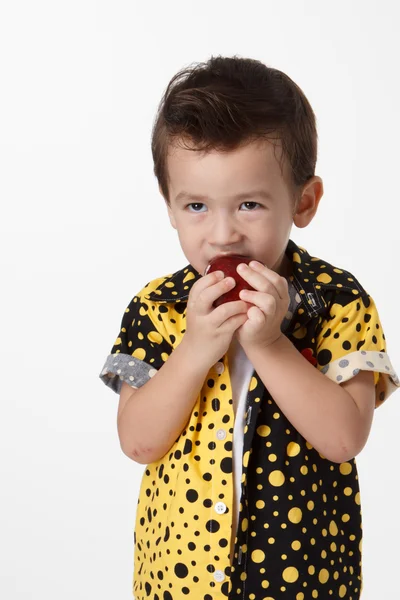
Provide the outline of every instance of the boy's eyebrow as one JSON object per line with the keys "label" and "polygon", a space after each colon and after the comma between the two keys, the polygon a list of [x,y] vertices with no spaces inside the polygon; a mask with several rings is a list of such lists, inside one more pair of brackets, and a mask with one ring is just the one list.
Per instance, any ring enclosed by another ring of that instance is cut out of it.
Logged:
{"label": "boy's eyebrow", "polygon": [[[253,191],[241,193],[231,197],[235,200],[243,200],[256,197],[265,199],[266,200],[272,200],[272,195],[268,192],[264,190],[253,190]],[[192,194],[186,191],[182,191],[175,197],[175,202],[185,201],[189,200],[194,201],[201,202],[205,200],[209,200],[209,198],[205,195]]]}

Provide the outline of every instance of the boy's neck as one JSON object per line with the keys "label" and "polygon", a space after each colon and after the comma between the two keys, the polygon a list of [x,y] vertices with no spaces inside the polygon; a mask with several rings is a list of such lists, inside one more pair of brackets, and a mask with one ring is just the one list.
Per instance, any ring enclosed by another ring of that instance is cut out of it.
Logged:
{"label": "boy's neck", "polygon": [[293,266],[292,262],[285,253],[283,256],[281,263],[277,271],[280,276],[287,278],[291,275],[293,270]]}

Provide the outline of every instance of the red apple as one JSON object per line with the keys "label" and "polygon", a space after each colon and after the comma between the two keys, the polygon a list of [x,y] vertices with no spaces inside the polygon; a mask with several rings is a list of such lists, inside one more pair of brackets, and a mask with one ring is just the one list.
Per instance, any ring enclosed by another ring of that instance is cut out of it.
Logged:
{"label": "red apple", "polygon": [[240,300],[239,294],[242,289],[255,290],[245,279],[243,279],[237,271],[237,266],[241,263],[249,264],[253,260],[251,257],[239,255],[220,256],[216,257],[209,262],[204,274],[205,275],[211,272],[220,270],[224,272],[225,277],[229,276],[234,278],[236,282],[235,286],[227,292],[223,294],[214,301],[213,305],[215,308],[226,302]]}

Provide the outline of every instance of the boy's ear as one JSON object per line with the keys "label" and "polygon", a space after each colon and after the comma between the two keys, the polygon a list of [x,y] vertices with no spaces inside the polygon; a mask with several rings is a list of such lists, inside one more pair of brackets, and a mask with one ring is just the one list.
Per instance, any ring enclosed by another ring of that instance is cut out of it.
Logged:
{"label": "boy's ear", "polygon": [[294,224],[299,228],[304,228],[312,221],[317,211],[319,203],[324,191],[323,188],[323,182],[321,178],[317,176],[314,176],[304,185],[301,197],[298,203],[293,219]]}

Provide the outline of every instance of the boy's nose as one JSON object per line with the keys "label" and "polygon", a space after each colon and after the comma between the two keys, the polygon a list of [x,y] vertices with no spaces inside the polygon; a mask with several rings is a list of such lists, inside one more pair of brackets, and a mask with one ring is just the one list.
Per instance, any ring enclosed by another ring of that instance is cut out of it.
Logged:
{"label": "boy's nose", "polygon": [[233,221],[225,216],[214,223],[209,238],[209,242],[213,247],[222,249],[237,246],[241,239],[241,235]]}

